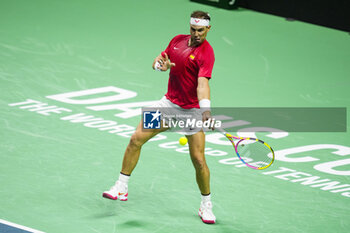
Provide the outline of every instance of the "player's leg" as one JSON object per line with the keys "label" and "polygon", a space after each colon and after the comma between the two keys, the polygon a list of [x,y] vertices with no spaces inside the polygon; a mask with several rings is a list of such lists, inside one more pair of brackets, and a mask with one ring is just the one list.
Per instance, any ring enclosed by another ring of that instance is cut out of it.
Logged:
{"label": "player's leg", "polygon": [[103,197],[115,200],[118,199],[122,201],[126,201],[128,196],[128,182],[129,178],[137,163],[139,159],[140,154],[142,145],[146,143],[150,139],[159,133],[160,133],[168,129],[167,128],[155,129],[143,129],[142,120],[138,126],[131,138],[127,147],[125,151],[123,160],[122,169],[119,178],[113,186],[107,191],[103,192]]}
{"label": "player's leg", "polygon": [[123,161],[121,173],[125,174],[126,175],[130,175],[136,166],[137,162],[138,162],[142,145],[144,144],[153,137],[159,133],[163,132],[167,130],[167,128],[155,129],[143,129],[142,122],[143,121],[141,121],[138,126],[134,134],[133,134],[125,151]]}
{"label": "player's leg", "polygon": [[210,174],[209,169],[206,163],[204,152],[205,146],[205,135],[203,131],[201,131],[193,135],[187,136],[186,136],[188,140],[189,148],[191,159],[195,169],[196,173],[196,180],[199,188],[202,194],[209,194],[210,192]]}
{"label": "player's leg", "polygon": [[192,162],[194,166],[196,173],[196,179],[197,183],[202,195],[202,199],[198,215],[202,218],[202,222],[209,223],[215,223],[216,219],[212,211],[212,204],[210,198],[210,172],[205,159],[204,148],[205,150],[205,135],[203,131],[201,131],[194,134],[186,137],[188,138],[189,149]]}

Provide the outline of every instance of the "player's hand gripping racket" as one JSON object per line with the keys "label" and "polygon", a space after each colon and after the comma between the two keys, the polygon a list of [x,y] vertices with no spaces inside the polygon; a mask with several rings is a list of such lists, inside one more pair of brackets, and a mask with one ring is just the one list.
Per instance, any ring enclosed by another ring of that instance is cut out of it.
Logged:
{"label": "player's hand gripping racket", "polygon": [[265,169],[269,167],[274,161],[275,155],[273,149],[266,143],[261,140],[255,138],[234,136],[226,132],[221,128],[216,128],[222,132],[225,136],[232,144],[239,159],[246,165],[251,168],[256,169]]}

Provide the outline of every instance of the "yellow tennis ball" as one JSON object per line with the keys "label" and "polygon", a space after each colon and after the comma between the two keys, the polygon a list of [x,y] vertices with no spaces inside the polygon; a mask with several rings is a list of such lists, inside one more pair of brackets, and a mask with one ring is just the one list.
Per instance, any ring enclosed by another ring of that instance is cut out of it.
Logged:
{"label": "yellow tennis ball", "polygon": [[181,137],[179,140],[179,144],[183,146],[187,144],[188,141],[186,137]]}

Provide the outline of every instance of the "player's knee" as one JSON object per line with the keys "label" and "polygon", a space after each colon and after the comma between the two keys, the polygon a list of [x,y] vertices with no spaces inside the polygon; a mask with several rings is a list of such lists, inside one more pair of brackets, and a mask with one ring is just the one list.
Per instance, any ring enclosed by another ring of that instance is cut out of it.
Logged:
{"label": "player's knee", "polygon": [[199,170],[206,169],[207,167],[207,165],[205,159],[200,157],[196,157],[192,159],[193,163],[195,168]]}
{"label": "player's knee", "polygon": [[133,147],[141,147],[144,143],[141,139],[137,134],[134,134],[130,139],[129,145]]}

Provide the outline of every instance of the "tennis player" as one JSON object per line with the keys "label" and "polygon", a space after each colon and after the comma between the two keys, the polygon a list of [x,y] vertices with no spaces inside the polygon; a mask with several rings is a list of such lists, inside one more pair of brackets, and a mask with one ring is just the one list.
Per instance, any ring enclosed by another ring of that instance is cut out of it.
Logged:
{"label": "tennis player", "polygon": [[[196,11],[191,14],[190,23],[190,35],[178,35],[173,38],[166,49],[160,55],[156,57],[152,65],[153,69],[164,72],[170,69],[168,88],[166,95],[158,102],[157,106],[182,110],[187,112],[190,111],[194,115],[201,114],[203,122],[211,119],[210,104],[210,92],[209,81],[211,77],[215,58],[213,49],[206,39],[207,34],[210,30],[210,17],[208,13],[201,11]],[[196,172],[196,179],[201,195],[201,201],[198,213],[204,223],[215,223],[216,218],[212,211],[212,206],[210,190],[210,173],[206,161],[204,153],[205,145],[205,135],[202,129],[194,129],[193,131],[189,130],[185,134],[188,140],[190,156]],[[127,147],[124,155],[122,167],[119,177],[115,184],[110,190],[103,193],[103,197],[115,200],[118,199],[125,202],[128,198],[128,182],[131,174],[138,162],[142,145],[159,133],[167,130],[166,126],[159,129],[143,129],[143,124],[140,122]]]}

